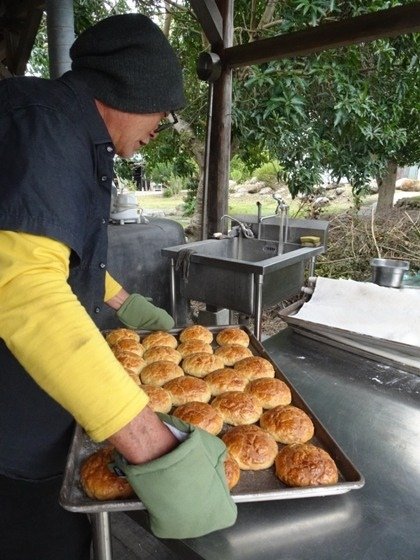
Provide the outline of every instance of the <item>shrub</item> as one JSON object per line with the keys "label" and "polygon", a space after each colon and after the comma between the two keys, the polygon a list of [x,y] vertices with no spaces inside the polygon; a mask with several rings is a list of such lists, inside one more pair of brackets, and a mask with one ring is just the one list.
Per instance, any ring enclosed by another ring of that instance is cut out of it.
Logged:
{"label": "shrub", "polygon": [[268,186],[272,186],[279,183],[279,175],[281,168],[277,161],[270,161],[272,162],[265,163],[255,170],[253,174],[257,179],[259,181],[265,182]]}

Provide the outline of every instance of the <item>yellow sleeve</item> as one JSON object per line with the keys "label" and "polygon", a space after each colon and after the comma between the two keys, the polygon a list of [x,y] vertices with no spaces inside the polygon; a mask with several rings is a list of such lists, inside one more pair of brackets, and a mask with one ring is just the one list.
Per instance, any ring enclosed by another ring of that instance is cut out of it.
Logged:
{"label": "yellow sleeve", "polygon": [[122,290],[122,286],[107,272],[106,271],[105,280],[105,294],[104,301],[107,301],[113,298],[118,293]]}
{"label": "yellow sleeve", "polygon": [[70,250],[67,246],[49,238],[22,233],[0,231],[0,336],[24,368],[43,389],[73,415],[94,440],[101,441],[109,437],[128,423],[144,408],[149,398],[129,377],[114,356],[104,338],[74,294],[67,282]]}

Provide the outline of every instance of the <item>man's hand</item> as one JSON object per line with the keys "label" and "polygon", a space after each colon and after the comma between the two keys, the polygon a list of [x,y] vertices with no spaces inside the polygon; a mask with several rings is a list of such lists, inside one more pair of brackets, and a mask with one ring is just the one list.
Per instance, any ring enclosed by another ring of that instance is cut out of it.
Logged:
{"label": "man's hand", "polygon": [[108,439],[125,458],[129,463],[140,464],[148,462],[160,457],[175,448],[178,444],[178,440],[169,429],[149,407],[145,407],[131,422]]}
{"label": "man's hand", "polygon": [[177,444],[175,448],[158,458],[142,464],[133,464],[127,457],[117,456],[116,463],[125,474],[133,489],[148,510],[152,533],[161,538],[193,538],[234,525],[237,515],[237,508],[230,495],[225,476],[224,463],[227,453],[225,445],[219,438],[171,416],[160,414],[159,417],[173,430],[182,432],[185,439]]}

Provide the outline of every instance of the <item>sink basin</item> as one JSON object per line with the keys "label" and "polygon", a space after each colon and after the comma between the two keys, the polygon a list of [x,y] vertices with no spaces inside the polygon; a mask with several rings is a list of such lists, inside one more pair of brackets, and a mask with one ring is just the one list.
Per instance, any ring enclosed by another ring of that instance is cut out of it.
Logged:
{"label": "sink basin", "polygon": [[234,237],[217,240],[211,239],[162,249],[162,255],[176,259],[180,269],[181,265],[180,259],[187,261],[191,272],[191,265],[198,263],[209,266],[214,266],[222,269],[238,271],[246,273],[265,275],[300,261],[305,260],[324,251],[323,246],[313,248],[303,247],[299,244],[289,243],[282,243],[279,251],[279,243],[275,241],[251,238]]}
{"label": "sink basin", "polygon": [[254,317],[260,316],[262,308],[276,303],[298,293],[304,282],[304,269],[306,261],[325,251],[325,246],[313,247],[302,247],[298,244],[290,243],[281,244],[280,252],[278,242],[269,240],[236,237],[217,240],[211,239],[161,249],[163,255],[172,259],[172,290],[180,292],[185,298],[203,302],[212,306],[230,309]]}

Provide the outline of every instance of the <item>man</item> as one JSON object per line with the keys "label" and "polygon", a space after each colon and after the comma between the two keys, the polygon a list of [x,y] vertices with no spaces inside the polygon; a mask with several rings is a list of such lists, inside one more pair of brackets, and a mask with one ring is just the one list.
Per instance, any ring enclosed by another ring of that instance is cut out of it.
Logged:
{"label": "man", "polygon": [[157,135],[160,121],[184,105],[180,64],[166,38],[150,19],[137,13],[109,17],[81,34],[71,48],[72,70],[56,81],[33,78],[11,78],[0,82],[0,431],[0,557],[5,560],[88,560],[91,529],[85,516],[67,512],[58,505],[58,495],[75,418],[95,441],[109,440],[119,452],[115,459],[150,512],[151,528],[158,536],[175,538],[194,537],[235,523],[236,508],[230,497],[223,474],[224,446],[219,439],[168,417],[161,419],[147,407],[147,396],[130,380],[94,324],[104,301],[116,310],[122,322],[133,328],[168,329],[173,325],[172,318],[137,294],[129,294],[106,273],[107,233],[114,154],[127,158]]}

